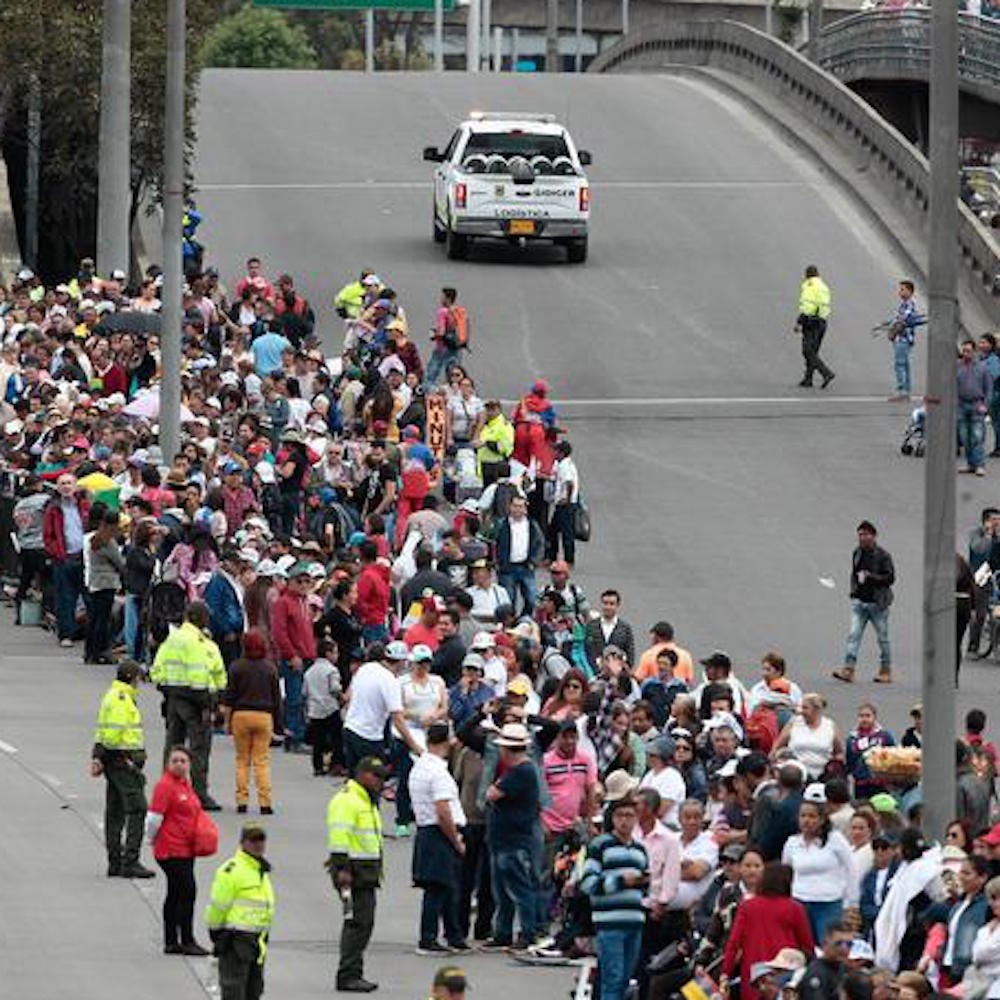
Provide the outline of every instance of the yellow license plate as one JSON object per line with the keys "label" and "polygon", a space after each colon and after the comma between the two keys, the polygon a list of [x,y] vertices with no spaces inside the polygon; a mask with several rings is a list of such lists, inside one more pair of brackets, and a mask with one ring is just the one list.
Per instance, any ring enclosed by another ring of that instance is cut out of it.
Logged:
{"label": "yellow license plate", "polygon": [[535,222],[532,220],[511,220],[509,226],[509,231],[511,235],[533,235],[535,232]]}

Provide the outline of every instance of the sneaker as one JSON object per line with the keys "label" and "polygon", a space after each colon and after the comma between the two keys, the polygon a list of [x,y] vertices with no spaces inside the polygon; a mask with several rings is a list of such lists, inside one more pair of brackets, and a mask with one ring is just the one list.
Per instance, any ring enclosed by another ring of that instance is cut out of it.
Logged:
{"label": "sneaker", "polygon": [[400,823],[395,823],[394,836],[398,839],[402,839],[409,838],[412,834],[412,828],[410,824]]}
{"label": "sneaker", "polygon": [[985,476],[985,469],[982,465],[973,470],[975,475],[981,477]]}
{"label": "sneaker", "polygon": [[181,953],[190,957],[205,957],[211,954],[211,952],[196,942],[193,941],[181,946]]}
{"label": "sneaker", "polygon": [[419,956],[438,956],[445,955],[450,953],[449,949],[436,941],[424,943],[419,943],[415,950],[415,954]]}
{"label": "sneaker", "polygon": [[447,946],[447,950],[453,953],[464,954],[471,953],[473,949],[466,940],[460,940],[455,942],[448,942]]}
{"label": "sneaker", "polygon": [[827,376],[823,377],[820,389],[826,389],[836,376],[834,372],[830,372]]}
{"label": "sneaker", "polygon": [[238,804],[236,810],[237,814],[245,814],[248,812],[248,808],[247,804]]}
{"label": "sneaker", "polygon": [[68,638],[64,638],[59,641],[60,647],[66,649],[73,648],[74,643],[72,639]]}
{"label": "sneaker", "polygon": [[853,683],[854,679],[854,674],[855,668],[852,666],[843,666],[832,671],[832,676],[836,679],[845,683]]}
{"label": "sneaker", "polygon": [[808,388],[813,388],[813,379],[802,379],[798,384],[799,387]]}
{"label": "sneaker", "polygon": [[481,943],[479,950],[485,952],[506,952],[511,948],[512,944],[511,940],[506,940],[490,937]]}
{"label": "sneaker", "polygon": [[206,795],[202,801],[202,807],[205,812],[218,812],[222,810],[221,805],[209,795]]}

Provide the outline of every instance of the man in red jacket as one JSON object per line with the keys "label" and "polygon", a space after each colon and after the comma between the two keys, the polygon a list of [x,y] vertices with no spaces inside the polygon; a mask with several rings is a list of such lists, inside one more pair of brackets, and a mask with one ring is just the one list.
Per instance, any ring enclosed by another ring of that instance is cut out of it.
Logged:
{"label": "man in red jacket", "polygon": [[62,647],[71,648],[77,630],[76,609],[79,598],[84,591],[83,553],[84,537],[91,504],[85,493],[77,493],[77,479],[72,472],[67,471],[60,474],[56,482],[57,495],[45,507],[43,513],[43,542],[46,553],[52,561],[58,636]]}
{"label": "man in red jacket", "polygon": [[379,562],[376,544],[370,538],[359,544],[359,554],[362,568],[358,578],[358,592],[357,613],[362,629],[362,638],[366,644],[373,642],[385,642],[389,637],[386,623],[390,602],[389,567]]}
{"label": "man in red jacket", "polygon": [[285,751],[306,754],[309,750],[304,746],[305,726],[302,702],[303,673],[316,657],[316,644],[306,597],[309,591],[311,578],[306,563],[298,563],[292,567],[288,585],[271,606],[270,617],[271,638],[277,651],[280,674],[284,681],[286,710],[285,729]]}

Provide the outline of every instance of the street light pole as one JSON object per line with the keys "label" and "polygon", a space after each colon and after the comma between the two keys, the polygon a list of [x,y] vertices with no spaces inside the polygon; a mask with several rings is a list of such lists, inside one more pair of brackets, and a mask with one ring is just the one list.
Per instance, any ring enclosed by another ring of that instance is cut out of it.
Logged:
{"label": "street light pole", "polygon": [[808,23],[809,33],[807,47],[807,53],[809,60],[815,63],[819,61],[819,43],[823,20],[823,0],[810,0]]}
{"label": "street light pole", "polygon": [[545,72],[558,72],[560,68],[559,35],[559,0],[547,0],[546,9],[546,33]]}
{"label": "street light pole", "polygon": [[161,316],[161,373],[159,421],[159,440],[164,462],[170,466],[180,446],[180,395],[183,267],[182,236],[184,185],[184,140],[185,0],[167,0],[167,51],[164,138],[163,268],[164,276]]}
{"label": "street light pole", "polygon": [[930,180],[929,328],[926,403],[926,426],[923,618],[923,825],[929,836],[941,838],[955,809],[955,585],[956,563],[955,530],[956,508],[955,457],[956,409],[956,344],[958,337],[958,115],[959,109],[957,15],[954,6],[933,4],[929,118]]}
{"label": "street light pole", "polygon": [[466,72],[471,73],[480,73],[480,43],[481,27],[480,22],[481,0],[469,0],[467,26],[466,49]]}
{"label": "street light pole", "polygon": [[444,32],[443,23],[443,0],[435,0],[434,7],[434,71],[443,73],[444,67],[443,36]]}
{"label": "street light pole", "polygon": [[123,268],[128,274],[130,261],[129,226],[131,195],[130,152],[130,0],[103,0],[101,96],[99,130],[97,249],[97,272],[106,277],[116,268]]}
{"label": "street light pole", "polygon": [[621,15],[622,33],[623,37],[628,35],[629,31],[629,0],[621,0]]}
{"label": "street light pole", "polygon": [[374,17],[374,8],[368,8],[365,12],[364,26],[365,36],[365,73],[373,73],[375,68],[374,51],[375,22]]}
{"label": "street light pole", "polygon": [[583,41],[583,0],[576,0],[575,11],[575,40],[574,71],[578,74],[582,71]]}

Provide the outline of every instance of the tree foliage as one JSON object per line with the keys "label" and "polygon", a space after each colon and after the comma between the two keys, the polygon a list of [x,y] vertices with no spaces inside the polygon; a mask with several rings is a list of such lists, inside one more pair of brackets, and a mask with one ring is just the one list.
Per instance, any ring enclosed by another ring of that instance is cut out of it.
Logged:
{"label": "tree foliage", "polygon": [[282,11],[246,5],[218,23],[207,36],[201,51],[202,62],[205,66],[218,67],[313,69],[319,66],[317,54],[303,27],[290,22]]}
{"label": "tree foliage", "polygon": [[[63,276],[73,272],[81,256],[93,255],[96,239],[96,212],[103,4],[100,0],[1,0],[0,5],[0,141],[8,168],[17,222],[23,233],[23,190],[26,143],[25,120],[28,80],[37,73],[41,87],[41,165],[39,237],[40,269],[44,275]],[[133,214],[148,193],[157,198],[162,186],[166,52],[166,3],[160,0],[132,3],[132,80],[131,93]],[[187,0],[186,155],[193,150],[199,43],[218,16],[218,0]]]}

